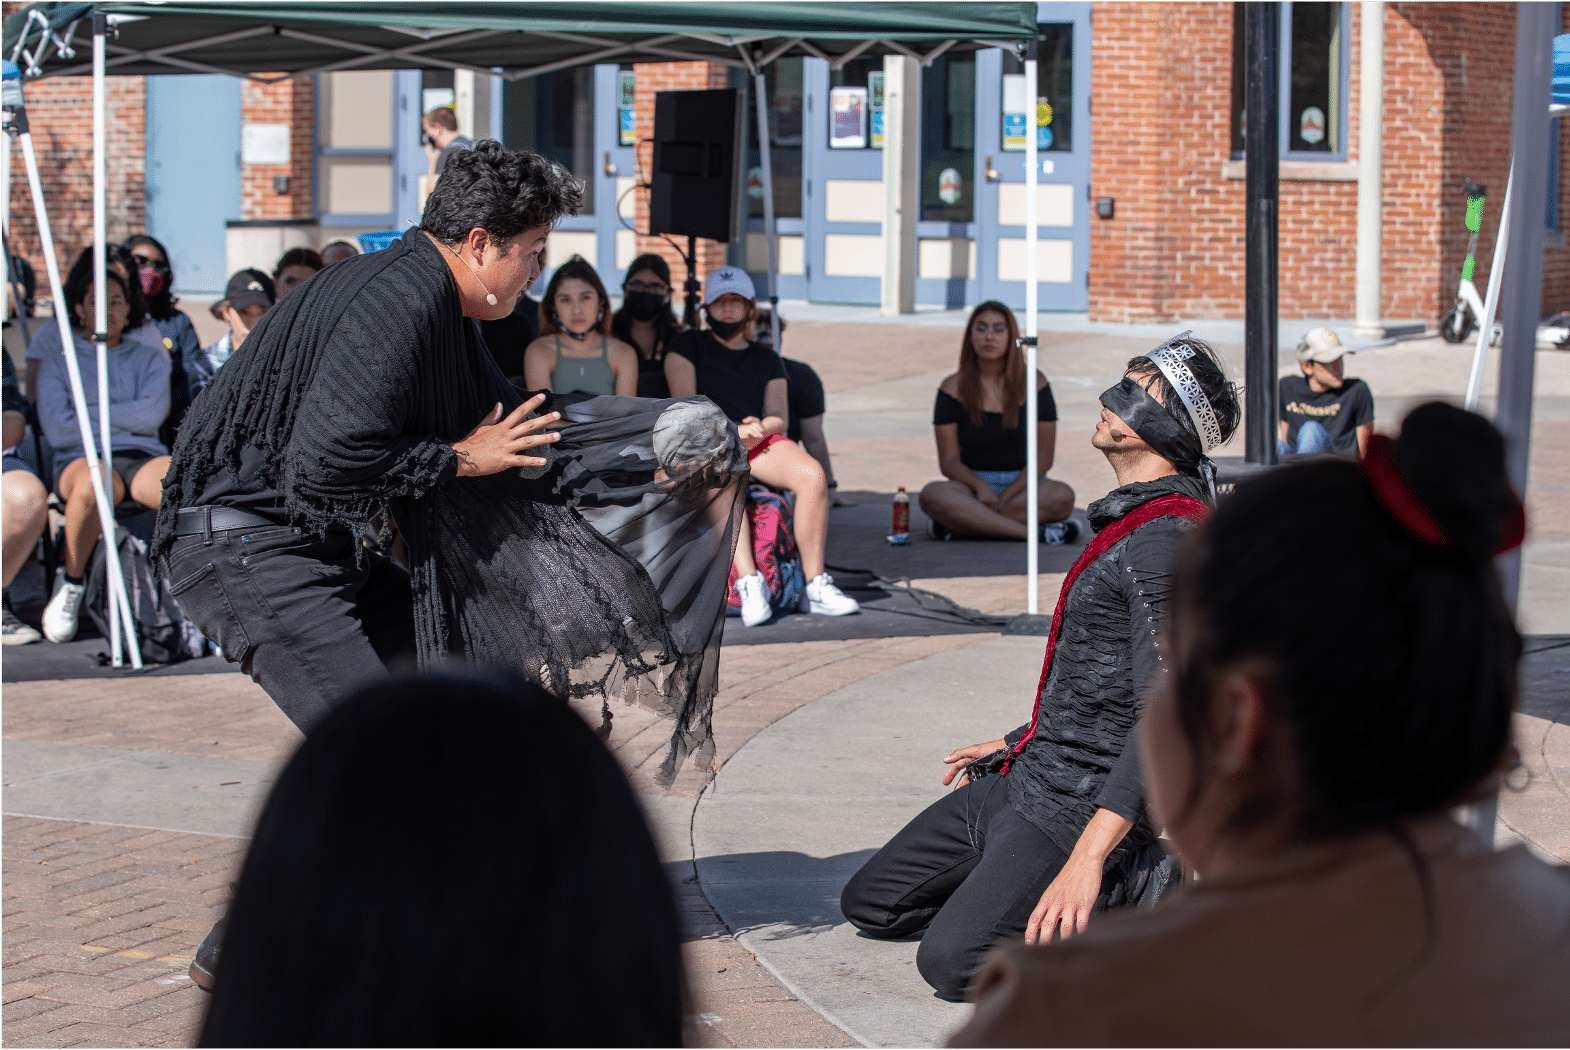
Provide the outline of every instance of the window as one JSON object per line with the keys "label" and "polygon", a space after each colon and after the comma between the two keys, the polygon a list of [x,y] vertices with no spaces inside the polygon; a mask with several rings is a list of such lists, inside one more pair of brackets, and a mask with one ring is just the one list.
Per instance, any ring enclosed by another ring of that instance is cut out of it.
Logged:
{"label": "window", "polygon": [[882,57],[854,59],[839,69],[830,69],[830,108],[828,116],[828,133],[831,148],[846,148],[846,141],[853,141],[844,123],[852,115],[835,106],[838,88],[863,89],[864,94],[850,97],[859,102],[865,114],[854,121],[863,131],[860,148],[881,150],[883,146],[882,122],[884,77]]}
{"label": "window", "polygon": [[594,214],[594,67],[577,67],[506,83],[503,88],[503,143],[510,148],[526,148],[538,152],[584,182],[584,205],[580,214]]}
{"label": "window", "polygon": [[972,53],[964,55],[942,55],[922,71],[921,182],[920,198],[922,221],[970,222],[974,219],[973,187],[975,132],[975,59]]}
{"label": "window", "polygon": [[[800,218],[802,214],[802,140],[805,107],[803,58],[782,58],[765,69],[773,185],[774,215],[778,218]],[[764,212],[761,185],[761,157],[759,149],[755,99],[752,94],[752,80],[748,77],[747,113],[748,145],[746,162],[748,170],[747,216],[761,218]],[[757,192],[753,192],[754,174],[757,178]]]}
{"label": "window", "polygon": [[[1072,151],[1073,71],[1073,24],[1051,24],[1038,25],[1037,89],[1035,93],[1038,151]],[[1022,151],[1026,148],[1025,129],[1029,122],[1028,98],[1012,98],[1016,94],[1023,95],[1023,61],[1011,51],[1005,51],[1003,57],[1004,88],[1003,147],[1005,151]],[[1017,87],[1008,77],[1019,77]]]}
{"label": "window", "polygon": [[[1294,160],[1341,160],[1347,157],[1347,136],[1348,48],[1350,5],[1346,3],[1295,2],[1283,4],[1280,52],[1283,64],[1280,94],[1281,114],[1280,157]],[[1233,4],[1233,48],[1231,122],[1231,152],[1234,159],[1244,157],[1246,132],[1246,44],[1245,14],[1248,4]]]}

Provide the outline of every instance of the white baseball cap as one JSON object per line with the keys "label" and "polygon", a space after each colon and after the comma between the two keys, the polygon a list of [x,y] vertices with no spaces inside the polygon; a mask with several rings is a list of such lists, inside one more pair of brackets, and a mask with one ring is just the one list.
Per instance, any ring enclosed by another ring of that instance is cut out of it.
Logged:
{"label": "white baseball cap", "polygon": [[710,305],[724,295],[733,293],[749,300],[756,300],[756,290],[753,282],[744,269],[732,266],[723,266],[711,272],[704,281],[704,306]]}
{"label": "white baseball cap", "polygon": [[1325,363],[1333,362],[1348,352],[1340,342],[1335,332],[1327,328],[1317,328],[1307,332],[1296,347],[1297,357],[1300,362],[1315,361]]}

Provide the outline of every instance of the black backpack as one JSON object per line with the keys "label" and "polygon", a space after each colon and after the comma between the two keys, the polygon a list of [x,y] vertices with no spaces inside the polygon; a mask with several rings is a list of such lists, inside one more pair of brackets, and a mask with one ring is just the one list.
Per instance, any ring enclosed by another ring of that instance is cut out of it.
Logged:
{"label": "black backpack", "polygon": [[[193,623],[185,617],[163,578],[153,570],[146,544],[123,526],[117,525],[116,535],[120,561],[127,585],[127,593],[144,664],[170,664],[205,655],[209,644]],[[105,638],[109,638],[107,557],[101,541],[95,549],[85,580],[84,605],[89,616]]]}

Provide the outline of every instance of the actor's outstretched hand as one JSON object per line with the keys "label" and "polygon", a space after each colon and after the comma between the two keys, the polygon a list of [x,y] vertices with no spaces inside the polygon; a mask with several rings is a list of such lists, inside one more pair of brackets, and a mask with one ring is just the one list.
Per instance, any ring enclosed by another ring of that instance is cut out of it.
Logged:
{"label": "actor's outstretched hand", "polygon": [[1069,858],[1040,899],[1026,927],[1024,938],[1026,944],[1049,943],[1055,931],[1065,939],[1085,929],[1102,886],[1106,859],[1132,828],[1132,822],[1114,811],[1098,807],[1079,837]]}
{"label": "actor's outstretched hand", "polygon": [[551,412],[531,419],[527,416],[544,401],[544,394],[539,394],[518,406],[505,419],[501,418],[501,403],[497,404],[471,433],[452,446],[458,454],[458,477],[485,476],[513,468],[547,465],[546,459],[523,454],[529,449],[558,441],[561,434],[545,429],[560,418],[560,413]]}
{"label": "actor's outstretched hand", "polygon": [[947,785],[959,778],[953,785],[955,791],[969,782],[968,768],[971,763],[989,755],[1006,746],[1006,740],[998,739],[955,750],[945,757],[944,762],[950,765],[943,778],[943,784]]}

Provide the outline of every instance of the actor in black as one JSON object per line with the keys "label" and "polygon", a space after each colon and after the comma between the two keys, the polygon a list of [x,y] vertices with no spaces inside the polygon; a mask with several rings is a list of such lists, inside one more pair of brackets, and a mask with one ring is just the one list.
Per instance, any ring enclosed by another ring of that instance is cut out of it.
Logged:
{"label": "actor in black", "polygon": [[1185,334],[1130,362],[1123,380],[1100,396],[1103,407],[1092,441],[1116,471],[1119,487],[1087,508],[1096,535],[1068,574],[1054,614],[1031,720],[1002,738],[958,749],[945,758],[951,791],[910,822],[849,881],[840,898],[843,913],[855,926],[874,937],[897,938],[925,930],[917,955],[918,969],[941,997],[960,1000],[986,949],[1001,940],[1024,934],[1029,942],[1082,930],[1093,910],[1129,897],[1121,874],[1151,863],[1155,834],[1146,817],[1134,731],[1142,693],[1151,679],[1165,670],[1158,628],[1164,615],[1175,548],[1213,500],[1213,468],[1205,454],[1233,433],[1241,414],[1235,391],[1210,348]]}
{"label": "actor in black", "polygon": [[[729,560],[734,498],[746,463],[734,434],[705,403],[611,399],[558,429],[557,413],[532,414],[542,399],[521,400],[488,353],[474,320],[503,319],[535,277],[551,225],[581,205],[581,185],[538,154],[484,142],[451,155],[418,227],[387,249],[336,263],[269,311],[195,404],[184,425],[166,483],[154,549],[185,612],[306,731],[342,698],[405,654],[426,668],[451,658],[517,672],[557,696],[597,696],[647,705],[677,720],[666,773],[694,751],[705,760],[724,599],[724,567],[705,573],[708,559]],[[585,520],[580,507],[643,507],[642,532],[663,538],[658,551],[644,537],[640,555]],[[409,571],[366,550],[359,536],[373,518],[392,522],[405,543]]]}

